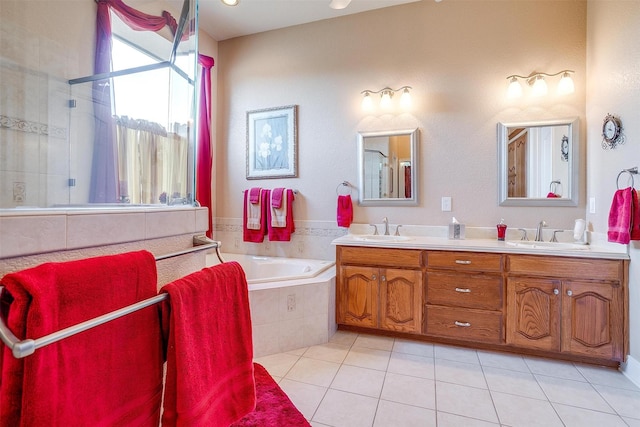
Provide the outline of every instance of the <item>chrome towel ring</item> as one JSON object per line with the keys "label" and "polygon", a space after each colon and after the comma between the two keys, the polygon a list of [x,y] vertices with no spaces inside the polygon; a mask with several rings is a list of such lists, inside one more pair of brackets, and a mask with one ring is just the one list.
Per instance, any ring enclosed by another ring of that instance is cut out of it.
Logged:
{"label": "chrome towel ring", "polygon": [[620,188],[619,183],[619,179],[622,174],[624,173],[628,173],[631,179],[631,187],[634,187],[634,179],[633,175],[638,174],[638,167],[632,167],[634,168],[624,169],[620,171],[616,179],[616,184],[618,191]]}
{"label": "chrome towel ring", "polygon": [[[341,195],[351,195],[352,193],[352,188],[351,184],[347,181],[344,181],[336,187],[336,195],[340,196]],[[348,193],[341,194],[340,191],[341,187],[345,187],[348,189]]]}

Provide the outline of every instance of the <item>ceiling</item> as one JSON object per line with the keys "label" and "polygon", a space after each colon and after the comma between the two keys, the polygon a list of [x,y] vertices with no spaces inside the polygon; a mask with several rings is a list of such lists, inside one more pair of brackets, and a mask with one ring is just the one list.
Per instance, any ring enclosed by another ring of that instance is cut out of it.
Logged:
{"label": "ceiling", "polygon": [[311,22],[343,16],[362,12],[422,0],[352,0],[346,8],[341,10],[336,10],[329,7],[330,0],[240,0],[239,4],[233,7],[224,5],[221,0],[199,0],[199,27],[217,41],[221,41],[232,38]]}

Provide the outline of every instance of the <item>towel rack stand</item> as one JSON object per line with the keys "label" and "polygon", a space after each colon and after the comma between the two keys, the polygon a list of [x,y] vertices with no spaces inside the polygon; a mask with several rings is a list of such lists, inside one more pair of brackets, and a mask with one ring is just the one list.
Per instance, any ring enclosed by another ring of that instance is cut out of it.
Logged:
{"label": "towel rack stand", "polygon": [[[168,298],[168,294],[163,293],[119,309],[69,327],[36,339],[29,339],[19,340],[5,324],[4,319],[0,318],[0,339],[7,347],[11,349],[12,353],[15,358],[22,358],[31,355],[38,349],[84,331],[116,319],[132,313],[162,301]],[[210,249],[216,249],[216,253],[221,262],[224,262],[219,252],[221,242],[211,240],[202,236],[193,236],[194,246],[188,249],[154,257],[158,261],[183,255]],[[0,285],[0,296],[4,290],[4,287]]]}
{"label": "towel rack stand", "polygon": [[638,167],[632,167],[634,168],[625,169],[621,170],[618,175],[616,179],[616,184],[618,191],[620,188],[619,184],[619,180],[620,176],[624,173],[628,173],[630,175],[631,179],[631,187],[634,187],[634,175],[639,173],[638,171]]}

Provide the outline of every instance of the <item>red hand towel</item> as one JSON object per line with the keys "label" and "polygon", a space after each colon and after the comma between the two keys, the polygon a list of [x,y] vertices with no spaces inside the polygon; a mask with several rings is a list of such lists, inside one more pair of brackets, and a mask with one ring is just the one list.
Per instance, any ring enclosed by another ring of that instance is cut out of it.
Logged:
{"label": "red hand towel", "polygon": [[287,189],[285,193],[287,198],[286,209],[287,207],[286,219],[286,223],[285,227],[272,227],[272,209],[267,209],[268,215],[267,225],[269,240],[272,241],[291,241],[291,234],[295,232],[295,228],[293,216],[293,207],[294,195],[292,189]]}
{"label": "red hand towel", "polygon": [[608,221],[608,241],[617,243],[626,244],[630,243],[630,233],[632,226],[632,213],[635,195],[635,191],[630,187],[625,189],[617,190],[614,195],[610,209]]}
{"label": "red hand towel", "polygon": [[166,385],[164,399],[163,426],[190,426],[227,427],[255,408],[255,388],[253,367],[252,333],[247,284],[244,272],[237,262],[229,262],[204,269],[164,286],[161,291],[169,293],[169,301],[163,304],[163,329],[168,332],[167,362]]}
{"label": "red hand towel", "polygon": [[338,226],[343,227],[349,227],[353,219],[353,209],[351,197],[350,195],[341,195],[338,197],[337,210],[337,222]]}
{"label": "red hand towel", "polygon": [[560,196],[552,192],[550,192],[547,194],[547,198],[559,198]]}
{"label": "red hand towel", "polygon": [[255,381],[256,385],[257,402],[255,410],[251,412],[229,427],[310,427],[310,425],[303,415],[294,405],[285,393],[278,385],[264,367],[254,362]]}
{"label": "red hand towel", "polygon": [[256,187],[249,189],[250,197],[249,199],[251,204],[256,204],[260,201],[260,197],[261,189],[262,188]]}
{"label": "red hand towel", "polygon": [[[158,426],[162,393],[162,370],[163,360],[159,310],[157,304],[36,350],[34,354],[21,359],[15,359],[8,348],[2,346],[3,357],[0,390],[0,426]],[[148,251],[130,253],[59,263],[48,263],[5,276],[1,282],[11,294],[2,293],[4,304],[9,303],[7,325],[20,339],[40,337],[156,295],[157,277],[154,257]]]}
{"label": "red hand towel", "polygon": [[244,191],[243,208],[243,241],[248,242],[259,243],[264,241],[264,237],[267,233],[267,216],[268,204],[264,201],[269,200],[269,190],[262,190],[262,198],[258,197],[258,200],[262,200],[260,215],[260,229],[251,229],[247,226],[249,214],[247,201],[250,201],[250,196],[249,191]]}
{"label": "red hand towel", "polygon": [[272,190],[271,195],[271,205],[273,208],[280,209],[282,205],[283,196],[285,192],[285,188],[276,188]]}
{"label": "red hand towel", "polygon": [[636,190],[632,188],[632,206],[631,223],[630,240],[640,240],[640,203],[638,199],[638,195]]}

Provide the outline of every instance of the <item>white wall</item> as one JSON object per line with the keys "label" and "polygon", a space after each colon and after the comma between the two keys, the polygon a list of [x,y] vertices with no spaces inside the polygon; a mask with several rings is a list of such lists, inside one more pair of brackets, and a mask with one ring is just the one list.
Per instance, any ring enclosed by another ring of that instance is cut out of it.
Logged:
{"label": "white wall", "polygon": [[[575,218],[584,217],[585,202],[583,182],[579,207],[533,209],[497,206],[496,123],[580,116],[582,138],[584,142],[585,105],[586,1],[487,1],[453,0],[440,3],[424,1],[219,42],[218,150],[216,168],[218,201],[217,218],[240,218],[242,214],[242,190],[255,186],[265,187],[286,186],[301,190],[295,202],[296,220],[335,221],[336,187],[344,180],[357,184],[356,132],[418,127],[420,131],[419,207],[371,207],[355,209],[355,223],[380,222],[386,215],[392,223],[446,225],[454,215],[469,226],[494,226],[502,217],[510,227],[533,227],[543,218],[553,227],[571,229]],[[295,179],[251,181],[245,180],[246,111],[292,104],[299,104],[299,177]],[[542,71],[552,73],[565,69],[575,70],[576,93],[562,98],[553,93],[558,80],[549,80],[550,95],[541,99],[506,100],[507,76]],[[366,114],[361,111],[361,90],[412,85],[413,108],[412,113]],[[441,196],[452,196],[453,212],[441,212]]]}
{"label": "white wall", "polygon": [[[640,122],[638,118],[640,107],[640,47],[637,42],[640,38],[640,1],[596,1],[592,0],[588,3],[587,48],[587,110],[588,132],[587,139],[588,197],[596,199],[596,213],[587,213],[587,219],[596,230],[606,230],[610,203],[616,188],[616,178],[621,169],[640,166]],[[633,241],[629,248],[631,258],[629,276],[630,353],[636,361],[640,361],[640,244]],[[603,119],[609,113],[617,115],[622,121],[627,142],[614,150],[601,149]],[[640,188],[640,177],[636,176],[636,188]]]}

